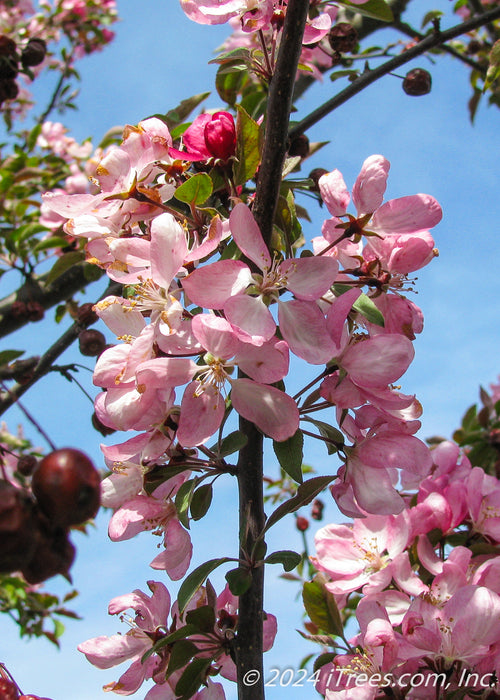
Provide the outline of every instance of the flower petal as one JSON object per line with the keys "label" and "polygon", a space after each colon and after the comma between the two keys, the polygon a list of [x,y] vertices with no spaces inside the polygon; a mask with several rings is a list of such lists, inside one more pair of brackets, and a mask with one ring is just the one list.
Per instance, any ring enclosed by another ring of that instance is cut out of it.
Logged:
{"label": "flower petal", "polygon": [[239,379],[232,382],[231,398],[236,411],[246,419],[254,424],[267,435],[277,441],[284,441],[294,435],[299,425],[299,413],[295,401],[287,394],[274,387],[260,384],[249,379]]}

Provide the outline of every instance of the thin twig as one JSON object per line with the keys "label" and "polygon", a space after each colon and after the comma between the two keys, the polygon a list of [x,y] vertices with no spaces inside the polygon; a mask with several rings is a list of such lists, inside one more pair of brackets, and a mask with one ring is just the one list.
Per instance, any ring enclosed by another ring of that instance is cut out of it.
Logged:
{"label": "thin twig", "polygon": [[[54,362],[76,339],[83,328],[81,324],[76,322],[63,333],[63,334],[45,353],[40,359],[33,371],[32,377],[25,383],[16,385],[0,398],[0,416],[16,402],[19,397],[21,396],[42,377],[51,371]],[[102,298],[111,294],[118,293],[122,286],[115,282],[111,282],[101,297]]]}
{"label": "thin twig", "polygon": [[[44,429],[41,426],[38,422],[23,404],[17,397],[13,397],[13,400],[28,420],[42,436],[45,440],[53,452],[57,449],[55,445]],[[11,391],[2,382],[1,385],[4,390],[10,395]]]}
{"label": "thin twig", "polygon": [[492,21],[500,18],[500,8],[497,7],[447,30],[442,32],[437,30],[427,36],[419,43],[374,69],[366,71],[347,87],[296,124],[289,132],[289,137],[293,138],[301,134],[367,87],[382,77],[429,50],[463,34],[480,27]]}

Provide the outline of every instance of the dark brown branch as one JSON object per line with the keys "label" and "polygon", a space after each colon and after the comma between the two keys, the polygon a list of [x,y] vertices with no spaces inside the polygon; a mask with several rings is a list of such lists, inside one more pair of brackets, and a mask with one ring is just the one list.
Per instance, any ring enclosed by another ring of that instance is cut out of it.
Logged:
{"label": "dark brown branch", "polygon": [[[40,359],[34,369],[31,378],[22,384],[16,384],[7,392],[0,395],[0,416],[17,401],[16,400],[19,398],[41,378],[51,371],[54,362],[76,339],[81,331],[85,327],[75,321],[63,334],[44,354]],[[111,282],[104,293],[101,298],[110,295],[120,293],[122,286],[115,282]]]}
{"label": "dark brown branch", "polygon": [[367,87],[382,77],[390,73],[423,53],[463,34],[478,28],[492,21],[500,18],[500,8],[497,7],[445,31],[437,31],[427,36],[419,43],[374,69],[364,72],[352,83],[339,93],[308,115],[291,129],[289,136],[292,138],[304,132]]}
{"label": "dark brown branch", "polygon": [[13,304],[17,301],[27,301],[26,294],[31,295],[31,300],[37,302],[46,310],[60,303],[69,299],[77,292],[81,290],[90,283],[86,278],[83,265],[75,265],[70,268],[60,275],[52,284],[45,286],[45,281],[47,274],[32,278],[31,290],[27,291],[25,284],[16,292],[0,300],[0,338],[6,336],[24,326],[30,321],[26,318],[20,317],[13,314]]}
{"label": "dark brown branch", "polygon": [[[462,53],[448,44],[444,44],[439,47],[439,49],[459,60],[470,67],[474,70],[485,76],[487,68],[483,65],[480,64],[469,56]],[[392,24],[392,26],[410,38],[417,39],[422,42],[426,35],[422,34],[406,23],[397,21]]]}
{"label": "dark brown branch", "polygon": [[[309,0],[289,0],[286,17],[274,74],[270,84],[265,138],[253,212],[267,245],[270,243],[286,148],[293,91],[309,4]],[[263,652],[264,566],[251,567],[252,582],[248,591],[240,597],[238,628],[235,645],[239,700],[264,700]],[[239,497],[240,556],[244,559],[251,556],[255,543],[265,524],[263,501],[263,436],[253,424],[240,417],[239,429],[248,436],[248,444],[240,452],[237,466]],[[260,675],[260,681],[248,687],[244,679],[245,673],[252,670]]]}
{"label": "dark brown branch", "polygon": [[299,59],[302,47],[301,40],[303,33],[309,4],[308,0],[295,0],[295,2],[289,3],[274,75],[271,80],[267,108],[267,118],[264,144],[261,164],[259,169],[255,203],[253,213],[260,227],[264,239],[269,246],[271,238],[274,216],[281,179],[281,174],[287,146],[287,127],[292,106],[293,91]]}
{"label": "dark brown branch", "polygon": [[[355,28],[358,36],[358,40],[362,40],[376,31],[386,29],[390,29],[393,25],[390,23],[363,16],[358,13],[353,15],[355,19],[351,22]],[[304,94],[309,87],[317,82],[316,78],[312,77],[308,74],[302,74],[298,79],[295,86],[294,95],[294,101]],[[409,4],[411,0],[387,0],[395,18],[399,18]],[[346,8],[342,8],[338,19],[343,21],[345,13],[349,15],[345,18],[350,20],[352,13],[346,10]],[[331,65],[327,67],[317,67],[324,74],[331,69]]]}

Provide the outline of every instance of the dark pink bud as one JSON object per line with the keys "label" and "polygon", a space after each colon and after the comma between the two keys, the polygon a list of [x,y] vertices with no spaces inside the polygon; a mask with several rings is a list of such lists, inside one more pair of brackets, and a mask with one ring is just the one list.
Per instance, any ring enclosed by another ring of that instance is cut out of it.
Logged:
{"label": "dark pink bud", "polygon": [[298,530],[302,532],[307,530],[309,526],[309,522],[306,518],[302,516],[298,516],[296,519],[296,526]]}
{"label": "dark pink bud", "polygon": [[229,158],[235,154],[236,146],[236,131],[233,116],[227,112],[222,111],[213,114],[211,120],[206,123],[204,133],[205,143],[207,148],[212,156],[225,162],[229,160]]}

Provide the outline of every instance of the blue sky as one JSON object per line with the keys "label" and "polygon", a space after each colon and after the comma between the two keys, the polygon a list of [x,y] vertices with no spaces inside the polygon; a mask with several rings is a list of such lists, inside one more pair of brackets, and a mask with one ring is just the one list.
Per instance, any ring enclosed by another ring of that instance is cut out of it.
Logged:
{"label": "blue sky", "polygon": [[[387,76],[310,130],[310,139],[330,142],[303,167],[305,176],[314,167],[339,168],[351,187],[365,157],[379,152],[391,161],[387,198],[422,192],[434,195],[444,208],[444,220],[433,232],[441,255],[418,274],[416,303],[424,310],[425,330],[415,343],[416,360],[401,382],[404,393],[416,393],[424,407],[422,437],[437,434],[449,436],[467,406],[476,400],[479,383],[486,386],[500,374],[498,306],[499,217],[498,176],[498,110],[482,106],[472,127],[465,107],[470,95],[466,70],[452,59],[439,60],[434,66],[424,57],[410,65],[428,68],[433,74],[433,91],[422,99],[405,96],[398,78]],[[117,3],[122,17],[114,44],[103,53],[84,59],[80,65],[82,80],[78,111],[61,118],[78,140],[92,135],[95,144],[112,125],[134,123],[153,113],[167,111],[188,96],[211,89],[216,68],[207,64],[213,49],[225,39],[226,27],[201,27],[186,20],[176,1],[126,0]],[[3,619],[0,656],[25,690],[60,700],[93,700],[102,696],[102,685],[118,677],[118,670],[98,671],[74,649],[79,642],[93,636],[116,633],[120,628],[119,620],[106,616],[107,603],[112,597],[144,586],[148,578],[162,579],[173,592],[176,588],[146,565],[156,555],[156,541],[145,533],[131,542],[111,544],[106,537],[107,513],[101,513],[91,535],[73,534],[79,553],[73,572],[75,586],[82,592],[73,605],[85,620],[69,623],[59,652],[42,640],[28,644],[18,639],[15,626]],[[100,437],[89,428],[89,401],[61,378],[49,377],[23,398],[58,446],[71,445],[85,450],[101,466]],[[273,650],[266,656],[266,668],[297,668],[299,660],[313,649],[293,631],[301,625],[296,586],[280,581],[269,572],[266,608],[279,616],[279,633]],[[192,527],[197,561],[235,552],[237,494],[230,479],[220,485],[209,517]],[[28,352],[39,353],[64,330],[42,322],[20,332],[6,342],[8,347],[29,347]],[[272,530],[270,547],[301,548],[300,538],[290,518]],[[331,95],[338,86],[326,80],[298,102],[299,119]],[[269,688],[268,698],[299,700],[314,697],[309,684],[292,688]],[[306,460],[323,473],[329,473],[326,451],[316,444],[309,446]],[[449,11],[449,0],[419,1],[419,13],[437,7]],[[312,223],[304,226],[307,239],[318,234],[322,214],[315,211]],[[16,408],[3,417],[12,429],[24,419]],[[48,583],[49,590],[68,591],[66,582],[55,578]],[[215,91],[206,103],[207,108],[221,107]],[[60,362],[83,361],[73,349]],[[223,571],[212,577],[217,589],[223,585]],[[328,505],[326,520],[338,517],[333,506]],[[26,430],[36,444],[43,444],[30,427]],[[37,92],[49,94],[41,79]],[[269,455],[269,473],[275,469],[274,458]],[[234,688],[227,693],[228,699],[237,697]],[[372,42],[385,41],[382,34]]]}

